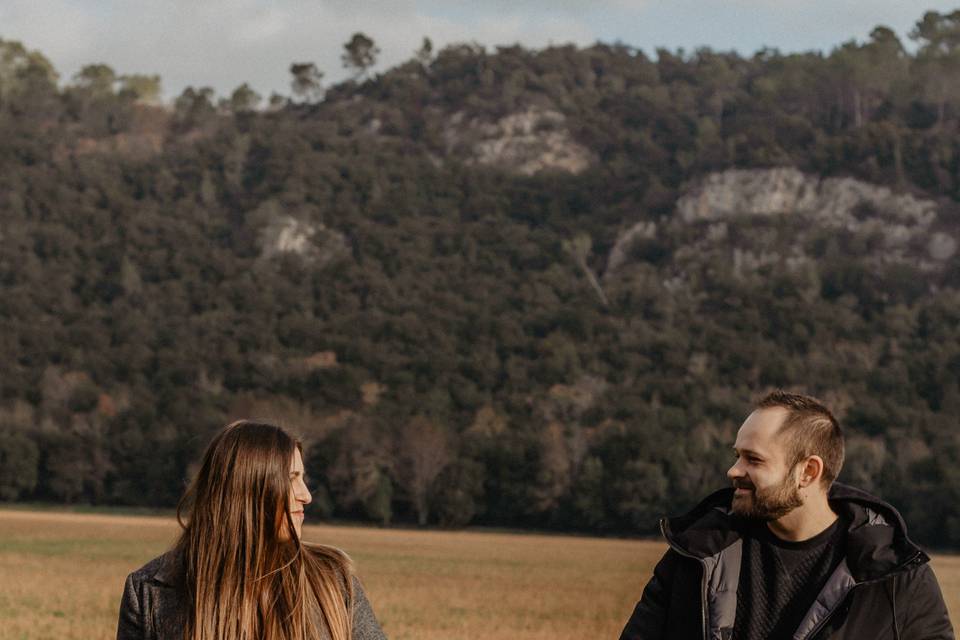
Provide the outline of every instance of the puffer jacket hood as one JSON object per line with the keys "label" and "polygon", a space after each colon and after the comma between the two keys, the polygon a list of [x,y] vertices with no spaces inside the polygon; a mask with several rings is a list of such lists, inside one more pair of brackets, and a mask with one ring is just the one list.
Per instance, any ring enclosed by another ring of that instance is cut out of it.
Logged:
{"label": "puffer jacket hood", "polygon": [[[827,496],[831,506],[845,524],[844,556],[822,588],[792,636],[792,640],[860,640],[872,638],[955,640],[948,613],[928,556],[909,539],[902,517],[890,504],[857,489],[835,482]],[[731,513],[732,487],[714,492],[684,516],[661,519],[661,529],[670,547],[657,566],[621,635],[621,640],[730,640],[735,625],[740,576],[745,538],[750,535],[748,521]]]}
{"label": "puffer jacket hood", "polygon": [[[847,523],[846,560],[852,576],[857,583],[877,580],[921,563],[929,562],[929,558],[908,536],[903,518],[892,505],[868,493],[841,483],[833,483],[827,498],[834,511]],[[716,555],[739,540],[746,523],[730,511],[734,491],[731,486],[712,493],[685,515],[661,519],[661,531],[671,546],[691,556],[701,559]]]}

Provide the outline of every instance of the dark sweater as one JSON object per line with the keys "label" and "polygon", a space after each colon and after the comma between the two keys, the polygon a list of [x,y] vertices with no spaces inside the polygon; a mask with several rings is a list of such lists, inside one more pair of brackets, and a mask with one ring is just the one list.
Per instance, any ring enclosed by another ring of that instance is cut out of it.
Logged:
{"label": "dark sweater", "polygon": [[791,639],[800,623],[829,577],[843,559],[845,523],[838,519],[834,524],[813,538],[800,542],[785,541],[776,537],[764,523],[752,526],[745,531],[742,563],[737,593],[736,617],[733,638],[737,640]]}

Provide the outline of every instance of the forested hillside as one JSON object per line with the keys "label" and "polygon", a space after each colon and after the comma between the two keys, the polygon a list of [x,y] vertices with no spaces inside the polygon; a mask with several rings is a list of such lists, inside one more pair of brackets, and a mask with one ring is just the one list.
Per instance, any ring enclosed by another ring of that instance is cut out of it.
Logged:
{"label": "forested hillside", "polygon": [[658,52],[652,57],[625,45],[488,50],[474,43],[432,51],[428,41],[409,62],[378,75],[370,73],[376,45],[356,36],[344,50],[356,79],[329,88],[309,62],[291,66],[293,99],[274,95],[266,104],[247,86],[220,100],[209,89],[189,88],[170,105],[159,104],[159,78],[117,75],[106,65],[91,65],[63,83],[44,56],[13,41],[0,46],[0,499],[172,506],[209,436],[229,419],[248,415],[278,421],[303,435],[317,516],[449,526],[476,524],[647,534],[662,513],[680,511],[725,482],[735,432],[755,396],[774,386],[816,394],[836,410],[848,433],[848,460],[841,477],[900,506],[918,542],[960,547],[960,13],[924,15],[912,33],[911,54],[889,28],[825,54]]}

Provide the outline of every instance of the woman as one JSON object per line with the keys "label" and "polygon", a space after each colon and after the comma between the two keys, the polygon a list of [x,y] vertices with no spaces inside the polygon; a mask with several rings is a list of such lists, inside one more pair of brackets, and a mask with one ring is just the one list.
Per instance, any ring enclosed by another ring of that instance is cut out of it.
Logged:
{"label": "woman", "polygon": [[[385,638],[346,555],[336,548],[301,541],[302,509],[312,500],[304,482],[301,444],[277,426],[249,421],[239,421],[226,426],[207,447],[200,470],[177,506],[177,519],[183,531],[173,548],[127,577],[119,615],[117,640],[381,640]],[[188,514],[185,525],[180,513]]]}

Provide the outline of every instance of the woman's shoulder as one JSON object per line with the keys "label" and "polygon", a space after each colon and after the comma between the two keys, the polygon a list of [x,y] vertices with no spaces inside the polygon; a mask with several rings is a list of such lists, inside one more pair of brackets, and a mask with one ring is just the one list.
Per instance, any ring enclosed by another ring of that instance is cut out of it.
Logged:
{"label": "woman's shoulder", "polygon": [[349,556],[343,550],[332,546],[314,543],[304,543],[301,548],[301,552],[309,556],[310,560],[309,564],[312,568],[333,574],[341,589],[346,594],[349,589],[350,579],[353,575],[353,563]]}
{"label": "woman's shoulder", "polygon": [[148,581],[156,581],[171,586],[176,585],[183,574],[183,563],[181,555],[174,550],[169,550],[152,559],[134,571],[130,573],[129,579],[135,583],[140,583]]}
{"label": "woman's shoulder", "polygon": [[353,586],[353,599],[351,603],[353,626],[353,637],[359,640],[387,640],[367,597],[361,582],[354,573],[351,577]]}
{"label": "woman's shoulder", "polygon": [[178,558],[174,552],[168,551],[152,559],[128,575],[120,608],[117,639],[134,640],[145,638],[178,638],[178,630],[183,628],[189,608],[184,591],[177,582]]}

